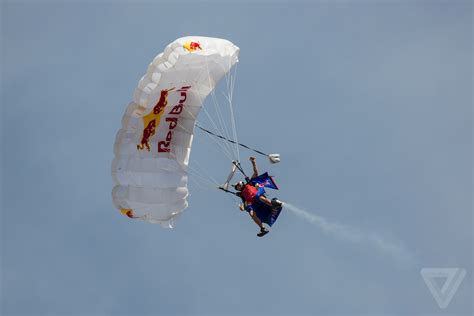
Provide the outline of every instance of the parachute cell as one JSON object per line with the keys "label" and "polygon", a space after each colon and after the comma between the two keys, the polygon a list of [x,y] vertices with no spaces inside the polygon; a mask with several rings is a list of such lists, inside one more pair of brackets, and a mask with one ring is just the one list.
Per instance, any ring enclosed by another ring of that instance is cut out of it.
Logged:
{"label": "parachute cell", "polygon": [[175,219],[188,205],[187,198],[188,167],[196,120],[205,99],[223,76],[229,72],[238,59],[239,48],[227,40],[214,38],[192,36],[178,39],[167,46],[163,52],[154,58],[146,73],[140,80],[133,96],[133,100],[128,106],[123,117],[121,129],[117,133],[114,148],[115,157],[112,166],[112,174],[114,185],[112,196],[114,206],[129,217],[141,219],[153,223],[159,223],[165,227],[172,227]]}

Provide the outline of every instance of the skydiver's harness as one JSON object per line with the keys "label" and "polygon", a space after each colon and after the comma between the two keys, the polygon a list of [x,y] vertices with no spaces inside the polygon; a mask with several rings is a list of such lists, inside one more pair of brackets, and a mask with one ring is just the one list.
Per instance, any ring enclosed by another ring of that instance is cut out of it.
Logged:
{"label": "skydiver's harness", "polygon": [[[232,161],[232,169],[225,183],[217,188],[223,191],[239,197],[242,200],[245,210],[253,216],[251,212],[253,211],[260,212],[258,216],[263,222],[267,223],[271,226],[275,220],[282,208],[283,203],[276,198],[272,198],[270,207],[265,206],[266,203],[260,203],[264,206],[259,206],[259,201],[261,196],[265,196],[265,192],[264,187],[267,187],[278,190],[278,188],[271,176],[269,176],[267,172],[254,178],[250,179],[246,174],[239,162],[240,161]],[[244,187],[241,191],[235,192],[229,190],[229,184],[238,169],[245,178],[246,183]],[[247,191],[252,189],[250,188],[246,188],[246,186],[251,186],[257,192]],[[269,221],[268,216],[272,217],[274,219]],[[267,218],[267,221],[264,221],[263,218]]]}
{"label": "skydiver's harness", "polygon": [[238,197],[241,198],[243,203],[245,204],[246,200],[244,196],[242,196],[242,192],[236,192],[229,190],[229,186],[230,182],[235,174],[235,173],[238,169],[241,172],[245,179],[246,184],[244,185],[249,185],[254,186],[254,183],[252,183],[250,178],[247,175],[243,169],[239,161],[232,161],[232,168],[230,173],[227,178],[226,182],[222,185],[218,187],[221,190],[227,193],[229,193]]}
{"label": "skydiver's harness", "polygon": [[[241,147],[245,148],[252,151],[256,153],[267,157],[272,164],[279,163],[280,161],[280,154],[268,154],[262,151],[255,149],[231,139],[225,137],[221,135],[215,133],[203,127],[196,123],[195,126],[204,132],[211,135]],[[223,191],[237,196],[237,193],[229,190],[229,184],[237,169],[244,175],[245,180],[247,184],[251,184],[251,180],[245,173],[239,161],[233,160],[232,163],[232,168],[231,172],[228,177],[226,182],[222,185],[217,188]]]}
{"label": "skydiver's harness", "polygon": [[[203,127],[196,123],[195,126],[204,132],[211,135],[241,147],[245,148],[252,151],[256,153],[267,157],[272,164],[279,163],[280,161],[280,154],[268,154],[262,151],[255,149],[231,139],[225,137],[221,135],[215,133]],[[229,190],[229,184],[237,169],[244,175],[245,180],[247,184],[251,184],[251,180],[245,173],[238,160],[232,160],[232,168],[231,172],[228,177],[226,182],[222,185],[217,188],[230,194],[237,195],[237,193]]]}
{"label": "skydiver's harness", "polygon": [[247,175],[243,169],[239,161],[232,161],[232,168],[230,173],[227,178],[226,182],[222,185],[218,187],[221,190],[227,193],[229,193],[238,197],[242,200],[242,202],[245,206],[246,210],[248,208],[247,207],[245,199],[241,194],[241,192],[235,192],[228,189],[230,182],[235,174],[235,173],[238,169],[241,172],[245,179],[246,185],[251,185],[251,180]]}

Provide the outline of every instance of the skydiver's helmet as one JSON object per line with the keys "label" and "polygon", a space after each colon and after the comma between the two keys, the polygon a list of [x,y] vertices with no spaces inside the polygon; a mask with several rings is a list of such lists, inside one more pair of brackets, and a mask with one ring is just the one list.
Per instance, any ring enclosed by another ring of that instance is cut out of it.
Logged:
{"label": "skydiver's helmet", "polygon": [[237,182],[237,183],[233,185],[236,190],[241,191],[242,191],[245,185],[246,184],[242,181],[241,181]]}

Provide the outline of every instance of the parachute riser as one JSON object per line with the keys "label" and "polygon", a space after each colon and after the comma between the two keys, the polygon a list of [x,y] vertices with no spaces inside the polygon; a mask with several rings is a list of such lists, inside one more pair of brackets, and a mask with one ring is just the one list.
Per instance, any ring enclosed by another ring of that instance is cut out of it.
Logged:
{"label": "parachute riser", "polygon": [[232,161],[232,162],[236,167],[242,174],[244,176],[247,183],[251,180],[250,179],[246,174],[241,166],[239,161]]}
{"label": "parachute riser", "polygon": [[242,167],[241,166],[239,161],[237,161],[233,160],[232,162],[233,168],[227,179],[227,181],[222,185],[217,188],[227,193],[234,194],[232,195],[237,195],[237,193],[232,191],[228,190],[229,183],[234,175],[234,174],[237,168],[242,174],[244,176],[247,183],[251,180],[250,179],[245,173]]}
{"label": "parachute riser", "polygon": [[223,186],[220,186],[217,188],[227,193],[229,193],[233,195],[237,195],[236,192],[231,191],[222,187]]}

